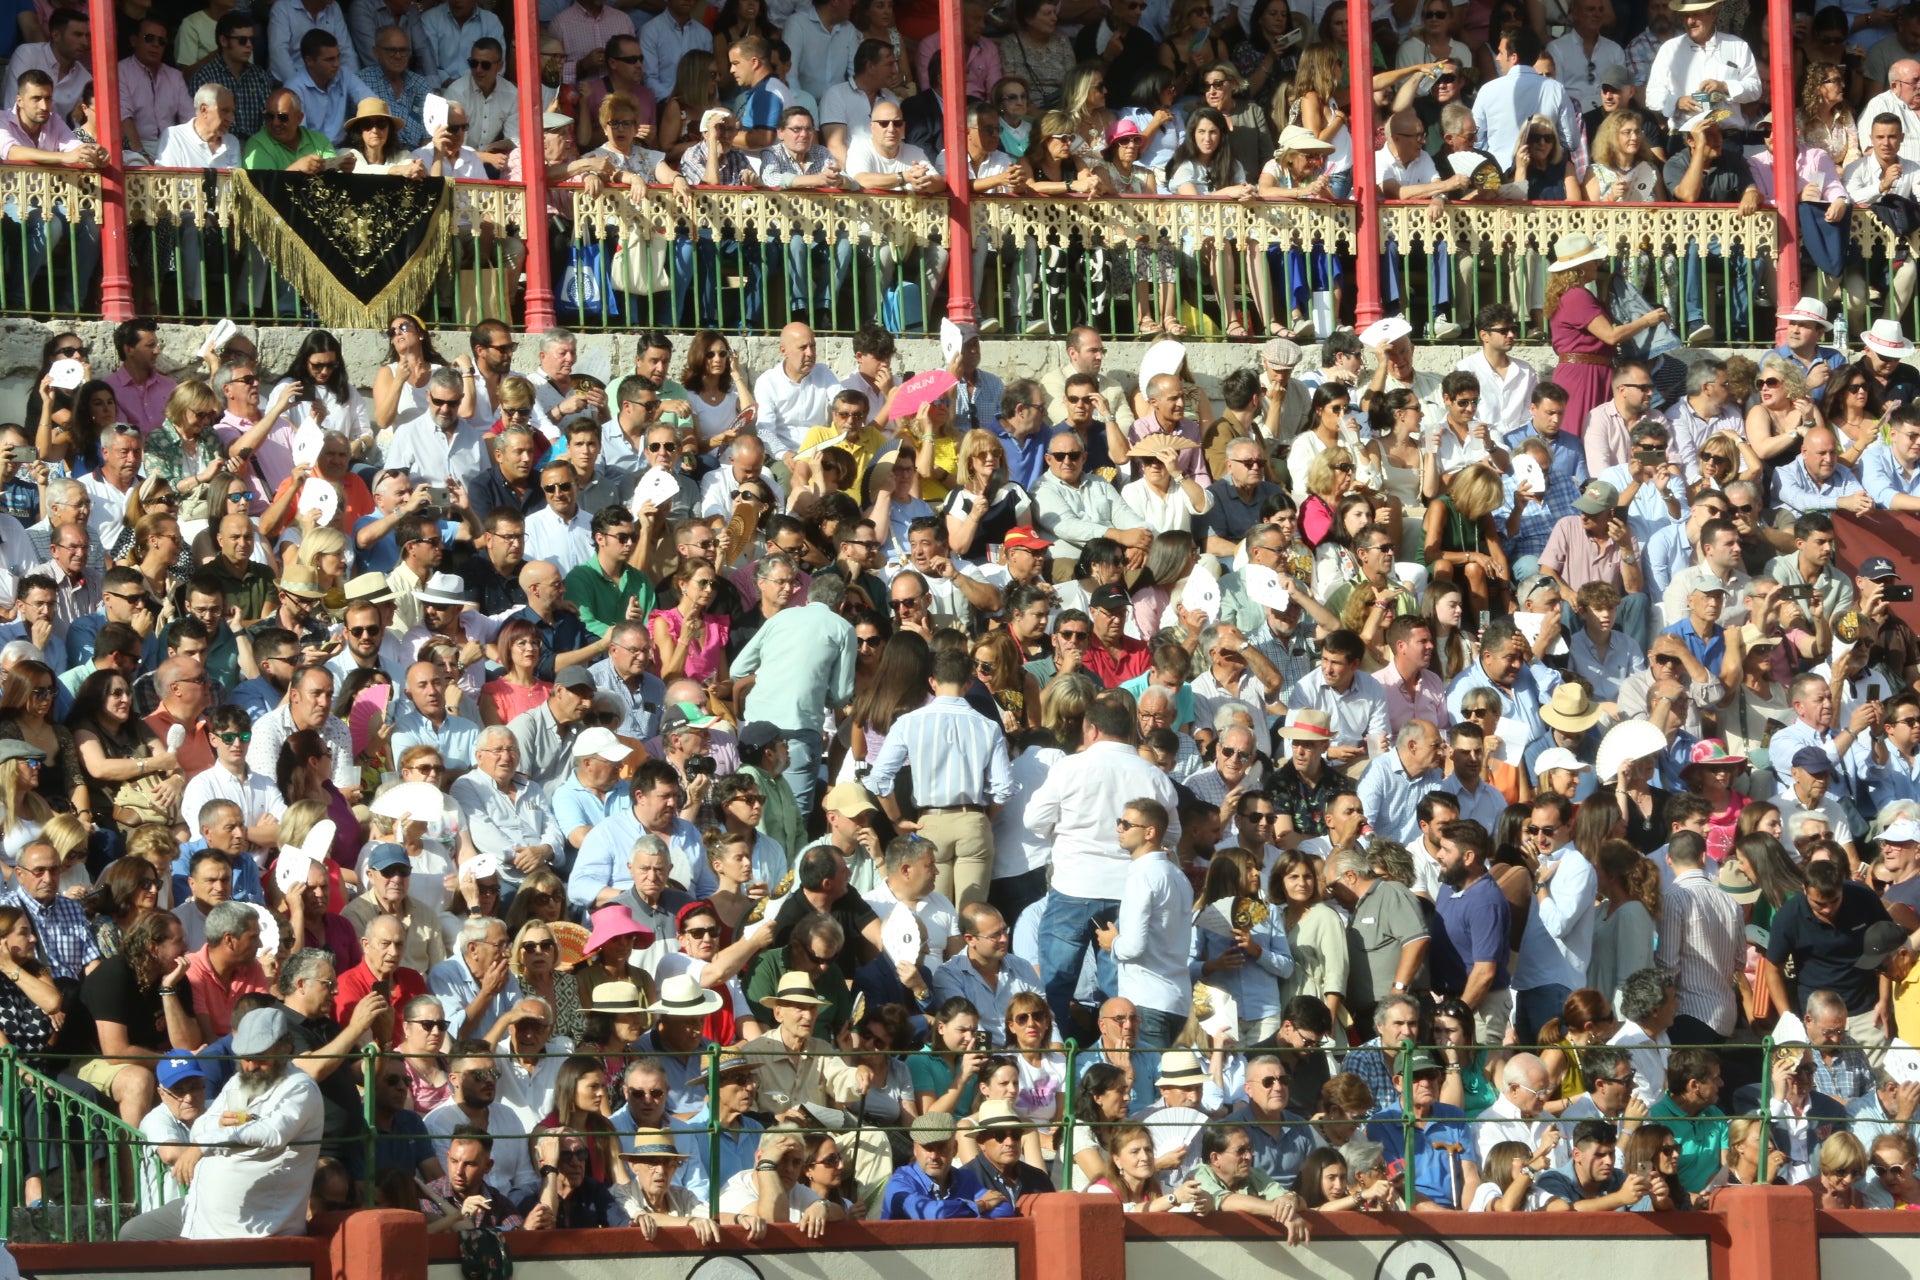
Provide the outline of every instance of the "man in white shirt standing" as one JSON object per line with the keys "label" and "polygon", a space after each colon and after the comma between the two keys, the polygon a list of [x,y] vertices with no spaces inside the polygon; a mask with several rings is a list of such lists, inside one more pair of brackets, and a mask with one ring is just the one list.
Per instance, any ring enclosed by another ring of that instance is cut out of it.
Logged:
{"label": "man in white shirt standing", "polygon": [[1518,323],[1514,310],[1505,303],[1493,303],[1482,306],[1473,320],[1480,349],[1458,362],[1455,369],[1474,374],[1479,383],[1480,401],[1475,420],[1488,424],[1494,436],[1512,448],[1532,421],[1532,394],[1539,381],[1537,373],[1528,362],[1508,355],[1517,343]]}
{"label": "man in white shirt standing", "polygon": [[1649,72],[1643,101],[1649,109],[1664,114],[1673,128],[1679,129],[1684,121],[1707,109],[1707,95],[1725,94],[1731,117],[1727,123],[1728,142],[1736,145],[1745,140],[1745,132],[1752,118],[1742,104],[1758,102],[1765,91],[1752,50],[1743,39],[1714,30],[1720,0],[1688,0],[1668,6],[1680,18],[1685,31],[1662,45]]}
{"label": "man in white shirt standing", "polygon": [[[1155,1050],[1171,1047],[1191,1012],[1192,986],[1186,959],[1192,940],[1193,892],[1190,880],[1173,863],[1167,850],[1170,809],[1152,798],[1141,797],[1128,801],[1117,825],[1118,845],[1130,858],[1116,919],[1096,923],[1095,938],[1116,963],[1117,995],[1133,1002],[1140,1016],[1140,1044]],[[1157,1072],[1159,1055],[1151,1052],[1135,1065],[1136,1079]]]}
{"label": "man in white shirt standing", "polygon": [[1888,70],[1888,89],[1867,101],[1857,119],[1869,123],[1877,116],[1884,113],[1894,114],[1901,122],[1904,140],[1900,152],[1906,159],[1920,161],[1920,60],[1903,59],[1893,63]]}
{"label": "man in white shirt standing", "polygon": [[1611,6],[1604,0],[1575,0],[1570,9],[1571,30],[1548,43],[1546,52],[1553,60],[1557,78],[1581,115],[1601,104],[1600,72],[1612,64],[1626,62],[1626,53],[1620,45],[1602,34],[1611,16]]}
{"label": "man in white shirt standing", "polygon": [[[1139,756],[1132,743],[1137,731],[1131,700],[1108,692],[1097,695],[1087,707],[1083,725],[1084,750],[1059,762],[1027,804],[1028,825],[1035,835],[1053,841],[1053,878],[1043,909],[1040,945],[1041,970],[1056,1026],[1065,1026],[1088,944],[1095,939],[1097,925],[1116,919],[1131,860],[1116,846],[1118,823],[1137,799],[1152,798],[1170,814],[1177,813],[1177,798],[1170,778]],[[1117,994],[1113,954],[1102,948],[1095,955],[1099,994],[1106,998]],[[1165,844],[1177,847],[1179,831],[1176,817],[1159,834]]]}

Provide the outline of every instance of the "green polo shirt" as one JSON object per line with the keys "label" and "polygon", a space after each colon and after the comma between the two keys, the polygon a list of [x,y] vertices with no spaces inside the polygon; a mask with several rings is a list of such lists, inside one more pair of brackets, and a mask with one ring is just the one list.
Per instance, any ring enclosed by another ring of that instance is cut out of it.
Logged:
{"label": "green polo shirt", "polygon": [[629,565],[617,581],[607,577],[596,556],[578,565],[567,574],[565,581],[565,597],[578,607],[582,624],[596,639],[606,637],[611,627],[625,620],[628,600],[640,601],[642,618],[652,610],[655,598],[652,583],[641,573]]}
{"label": "green polo shirt", "polygon": [[334,149],[325,136],[314,130],[302,126],[296,148],[288,149],[273,139],[265,128],[251,136],[244,145],[242,156],[242,167],[249,169],[284,170],[298,160],[311,154],[330,159],[335,155]]}
{"label": "green polo shirt", "polygon": [[797,865],[799,854],[805,846],[805,824],[799,812],[791,787],[782,776],[769,773],[755,766],[743,766],[741,771],[755,778],[759,783],[766,800],[758,830],[782,846],[791,865]]}
{"label": "green polo shirt", "polygon": [[1715,1106],[1708,1106],[1697,1117],[1688,1115],[1676,1106],[1669,1095],[1663,1094],[1648,1111],[1648,1121],[1662,1124],[1671,1129],[1681,1149],[1678,1172],[1681,1184],[1690,1193],[1699,1193],[1722,1166],[1722,1156],[1727,1140],[1727,1115]]}
{"label": "green polo shirt", "polygon": [[1228,1189],[1211,1167],[1203,1161],[1194,1171],[1194,1178],[1202,1190],[1213,1197],[1216,1204],[1228,1194],[1242,1194],[1269,1201],[1275,1201],[1287,1194],[1287,1188],[1257,1168],[1251,1170],[1246,1185],[1236,1189]]}

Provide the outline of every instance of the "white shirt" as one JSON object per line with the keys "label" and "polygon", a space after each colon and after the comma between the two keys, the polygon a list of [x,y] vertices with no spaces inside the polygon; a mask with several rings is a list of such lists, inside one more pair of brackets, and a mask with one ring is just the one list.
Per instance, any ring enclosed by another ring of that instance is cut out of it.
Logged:
{"label": "white shirt", "polygon": [[537,1059],[530,1070],[512,1050],[510,1030],[497,1046],[496,1063],[499,1073],[497,1098],[531,1115],[544,1116],[553,1110],[555,1080],[573,1047],[573,1040],[558,1035],[550,1038],[543,1051],[546,1056]]}
{"label": "white shirt", "polygon": [[872,174],[902,174],[919,164],[932,167],[930,159],[922,149],[910,143],[901,142],[896,156],[890,158],[878,153],[869,137],[852,141],[848,147],[844,171],[849,175]]}
{"label": "white shirt", "polygon": [[430,169],[437,160],[443,161],[442,176],[455,179],[485,180],[489,176],[477,152],[470,146],[463,145],[457,157],[449,164],[444,164],[444,157],[438,154],[435,147],[430,143],[413,150],[410,154]]}
{"label": "white shirt", "polygon": [[[541,1180],[531,1158],[527,1141],[523,1138],[503,1138],[495,1143],[492,1168],[487,1180],[518,1202],[540,1190]],[[429,1111],[422,1119],[433,1144],[436,1157],[444,1163],[452,1132],[458,1125],[471,1123],[455,1101],[449,1100]],[[529,1114],[510,1102],[498,1098],[489,1107],[485,1128],[493,1134],[530,1134],[542,1115]],[[448,1012],[458,1017],[459,1010],[456,1006]]]}
{"label": "white shirt", "polygon": [[873,107],[883,101],[899,105],[899,97],[885,88],[872,100],[851,80],[840,82],[829,89],[821,100],[819,124],[822,131],[829,125],[843,125],[847,128],[846,144],[851,145],[855,140],[864,141],[870,137],[870,114]]}
{"label": "white shirt", "polygon": [[[755,380],[754,397],[758,407],[757,433],[765,446],[771,462],[796,451],[807,430],[830,421],[829,411],[832,399],[840,387],[840,380],[825,363],[816,363],[797,382],[788,376],[782,363],[775,363]],[[722,466],[718,472],[727,473],[729,468]]]}
{"label": "white shirt", "polygon": [[571,521],[563,522],[551,507],[544,507],[525,519],[525,559],[530,560],[545,560],[558,566],[563,577],[574,567],[592,557],[594,553],[591,532],[592,518],[583,511],[577,511]]}
{"label": "white shirt", "polygon": [[196,132],[192,121],[171,126],[164,130],[154,163],[162,167],[194,169],[230,169],[239,167],[241,160],[241,143],[232,133],[222,134],[217,148],[210,146]]}
{"label": "white shirt", "polygon": [[[1478,1160],[1483,1170],[1488,1169],[1489,1154],[1494,1146],[1502,1142],[1513,1141],[1524,1143],[1530,1152],[1537,1149],[1547,1129],[1555,1125],[1554,1117],[1545,1115],[1531,1120],[1522,1117],[1516,1105],[1503,1095],[1480,1113],[1473,1129],[1478,1148]],[[1572,1126],[1566,1126],[1553,1150],[1549,1165],[1558,1166],[1570,1160],[1571,1150],[1569,1140]]]}
{"label": "white shirt", "polygon": [[[754,1169],[742,1169],[726,1181],[721,1188],[718,1201],[719,1211],[724,1214],[754,1213],[759,1202],[759,1194]],[[801,1220],[802,1212],[822,1199],[804,1183],[797,1183],[788,1192],[790,1221],[797,1222]]]}
{"label": "white shirt", "polygon": [[1890,89],[1867,101],[1857,119],[1863,123],[1870,138],[1871,122],[1879,113],[1892,113],[1901,119],[1903,131],[1903,139],[1899,154],[1905,159],[1920,161],[1920,114],[1908,106]]}
{"label": "white shirt", "polygon": [[[504,137],[511,139],[517,135],[518,94],[516,88],[503,77],[497,79],[493,94],[486,94],[477,88],[470,71],[447,86],[442,95],[465,108],[469,121],[468,142],[469,146],[486,147]],[[428,21],[441,9],[429,10]],[[493,17],[479,9],[475,16]]]}
{"label": "white shirt", "polygon": [[1651,1107],[1666,1090],[1666,1064],[1670,1042],[1665,1031],[1652,1037],[1631,1020],[1625,1020],[1609,1042],[1611,1046],[1627,1048],[1634,1066],[1634,1094]]}
{"label": "white shirt", "polygon": [[[261,1096],[249,1098],[242,1092],[245,1081],[235,1074],[192,1126],[193,1140],[206,1145],[189,1189],[181,1236],[192,1241],[306,1235],[308,1205],[324,1127],[324,1109],[319,1087],[312,1077],[289,1064],[282,1075]],[[222,1123],[223,1114],[245,1113],[246,1122],[231,1127]]]}
{"label": "white shirt", "polygon": [[386,447],[384,458],[387,468],[409,471],[415,484],[444,485],[449,477],[456,477],[470,487],[492,466],[485,429],[492,423],[481,424],[476,420],[459,423],[450,437],[425,414],[397,427]]}
{"label": "white shirt", "polygon": [[1904,142],[1900,163],[1900,175],[1886,192],[1881,190],[1882,166],[1877,156],[1870,153],[1862,156],[1847,166],[1842,178],[1849,199],[1856,205],[1870,205],[1876,202],[1885,194],[1914,197],[1916,183],[1920,181],[1920,164],[1905,156]]}
{"label": "white shirt", "polygon": [[1455,365],[1456,370],[1473,373],[1478,380],[1481,399],[1475,415],[1475,421],[1488,423],[1497,438],[1511,441],[1531,423],[1531,397],[1538,384],[1538,374],[1529,363],[1509,356],[1505,377],[1496,373],[1482,352],[1476,351]]}
{"label": "white shirt", "polygon": [[1157,533],[1173,531],[1192,532],[1194,515],[1211,510],[1213,505],[1212,495],[1206,488],[1201,488],[1202,506],[1194,508],[1179,477],[1175,476],[1164,497],[1154,492],[1144,477],[1130,482],[1120,490],[1121,499],[1140,517],[1147,527]]}
{"label": "white shirt", "polygon": [[1384,188],[1390,181],[1401,187],[1437,182],[1441,177],[1432,159],[1424,150],[1417,152],[1412,160],[1403,165],[1394,155],[1391,147],[1382,147],[1376,154],[1375,161],[1377,182]]}
{"label": "white shirt", "polygon": [[[701,516],[731,518],[733,502],[743,482],[736,478],[731,465],[724,465],[707,475],[701,484]],[[774,496],[776,505],[784,505],[784,495],[782,489],[769,473],[763,470],[760,479]]]}
{"label": "white shirt", "polygon": [[1118,931],[1112,949],[1119,995],[1141,1008],[1168,1013],[1183,1013],[1192,1004],[1192,985],[1187,960],[1192,945],[1193,893],[1191,883],[1163,849],[1130,859],[1116,921]]}
{"label": "white shirt", "polygon": [[[1053,889],[1069,896],[1118,901],[1125,886],[1130,860],[1115,840],[1115,825],[1132,800],[1150,796],[1166,806],[1170,815],[1177,814],[1178,803],[1171,780],[1158,768],[1140,758],[1133,748],[1117,742],[1099,741],[1057,763],[1027,804],[1029,830],[1041,840],[1051,838],[1053,849]],[[1176,816],[1165,839],[1176,846],[1181,828]],[[1184,973],[1184,952],[1179,963]]]}
{"label": "white shirt", "polygon": [[1597,38],[1591,54],[1587,52],[1582,38],[1577,31],[1570,31],[1546,44],[1546,53],[1553,58],[1557,78],[1581,115],[1600,104],[1599,70],[1611,64],[1626,65],[1626,52],[1619,44],[1603,35]]}
{"label": "white shirt", "polygon": [[1750,117],[1740,104],[1759,101],[1763,90],[1752,49],[1740,38],[1716,31],[1702,44],[1697,44],[1684,32],[1666,41],[1655,56],[1642,99],[1650,109],[1663,113],[1676,130],[1684,123],[1677,111],[1678,99],[1692,94],[1705,80],[1724,81],[1729,93],[1731,116],[1728,125],[1739,130],[1748,127]]}
{"label": "white shirt", "polygon": [[[950,900],[936,891],[930,891],[926,897],[909,907],[925,929],[929,967],[934,967],[945,954],[949,940],[959,936],[957,909]],[[866,902],[883,922],[901,902],[883,880],[872,892],[865,895]]]}
{"label": "white shirt", "polygon": [[1066,754],[1054,748],[1031,746],[1015,756],[1010,765],[1014,793],[992,818],[994,841],[993,880],[1014,876],[1048,864],[1052,853],[1052,842],[1034,835],[1027,817],[1028,807],[1037,790]]}
{"label": "white shirt", "polygon": [[250,769],[244,778],[238,777],[217,762],[213,766],[197,774],[188,781],[180,803],[180,813],[183,820],[196,830],[200,827],[198,816],[203,806],[215,800],[229,801],[239,806],[244,826],[251,827],[267,816],[277,817],[284,813],[286,805],[273,777]]}

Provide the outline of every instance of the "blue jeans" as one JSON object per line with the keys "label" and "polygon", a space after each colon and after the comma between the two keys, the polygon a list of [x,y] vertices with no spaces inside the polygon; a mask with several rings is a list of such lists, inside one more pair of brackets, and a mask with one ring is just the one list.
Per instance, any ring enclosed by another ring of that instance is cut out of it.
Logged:
{"label": "blue jeans", "polygon": [[1138,1052],[1134,1054],[1134,1084],[1132,1099],[1136,1109],[1152,1104],[1157,1094],[1153,1084],[1159,1072],[1160,1050],[1170,1047],[1185,1026],[1188,1013],[1156,1010],[1140,1006],[1136,1009],[1141,1018],[1138,1045],[1157,1052]]}
{"label": "blue jeans", "polygon": [[843,233],[831,242],[813,236],[797,234],[784,239],[786,287],[791,313],[810,312],[818,317],[826,315],[835,303],[852,262],[852,245]]}
{"label": "blue jeans", "polygon": [[[719,287],[725,259],[737,257],[741,263],[744,284],[740,301],[742,311],[736,322],[741,327],[758,326],[761,319],[762,244],[758,240],[743,242],[728,236],[717,241],[713,230],[701,228],[695,241],[680,235],[672,246],[674,306],[682,327],[720,327],[724,322],[719,300]],[[690,300],[697,277],[699,316],[695,320]]]}
{"label": "blue jeans", "polygon": [[813,809],[819,780],[820,741],[818,732],[803,729],[798,736],[788,738],[789,764],[783,775],[793,791],[798,810],[803,822],[809,818]]}
{"label": "blue jeans", "polygon": [[1527,1046],[1536,1044],[1539,1030],[1545,1023],[1561,1016],[1562,1009],[1571,991],[1566,986],[1552,985],[1516,991],[1514,1021],[1519,1044]]}
{"label": "blue jeans", "polygon": [[[1683,260],[1683,305],[1688,331],[1698,327],[1706,321],[1704,267],[1698,243],[1689,241]],[[1736,333],[1747,326],[1749,314],[1749,280],[1752,260],[1723,258],[1717,238],[1707,244],[1707,256],[1722,259],[1732,293],[1732,327]]]}
{"label": "blue jeans", "polygon": [[1798,207],[1801,243],[1817,269],[1829,276],[1838,277],[1843,273],[1848,242],[1848,227],[1851,210],[1837,223],[1828,223],[1825,216],[1826,205],[1802,202]]}
{"label": "blue jeans", "polygon": [[[87,217],[76,223],[68,219],[61,205],[53,216],[51,232],[47,218],[36,208],[30,208],[23,223],[17,210],[10,202],[6,209],[7,270],[5,291],[8,308],[16,310],[78,310],[83,306],[99,265],[101,232],[98,224]],[[49,268],[56,255],[64,258],[70,253],[67,287],[56,300],[52,295],[55,273]],[[24,271],[13,257],[24,240]],[[47,282],[39,291],[34,287],[44,276]]]}
{"label": "blue jeans", "polygon": [[1088,946],[1094,945],[1099,994],[1104,998],[1117,990],[1115,966],[1110,953],[1094,944],[1094,915],[1117,910],[1118,900],[1080,898],[1052,891],[1047,894],[1040,932],[1041,968],[1046,997],[1058,1029],[1069,1025],[1074,993]]}

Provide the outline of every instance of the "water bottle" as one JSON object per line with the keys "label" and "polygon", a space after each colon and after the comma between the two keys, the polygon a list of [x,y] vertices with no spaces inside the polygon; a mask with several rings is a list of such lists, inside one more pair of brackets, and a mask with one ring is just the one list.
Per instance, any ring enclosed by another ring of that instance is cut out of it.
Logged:
{"label": "water bottle", "polygon": [[1849,325],[1847,308],[1844,301],[1837,309],[1837,314],[1831,331],[1833,346],[1845,355],[1849,348]]}

